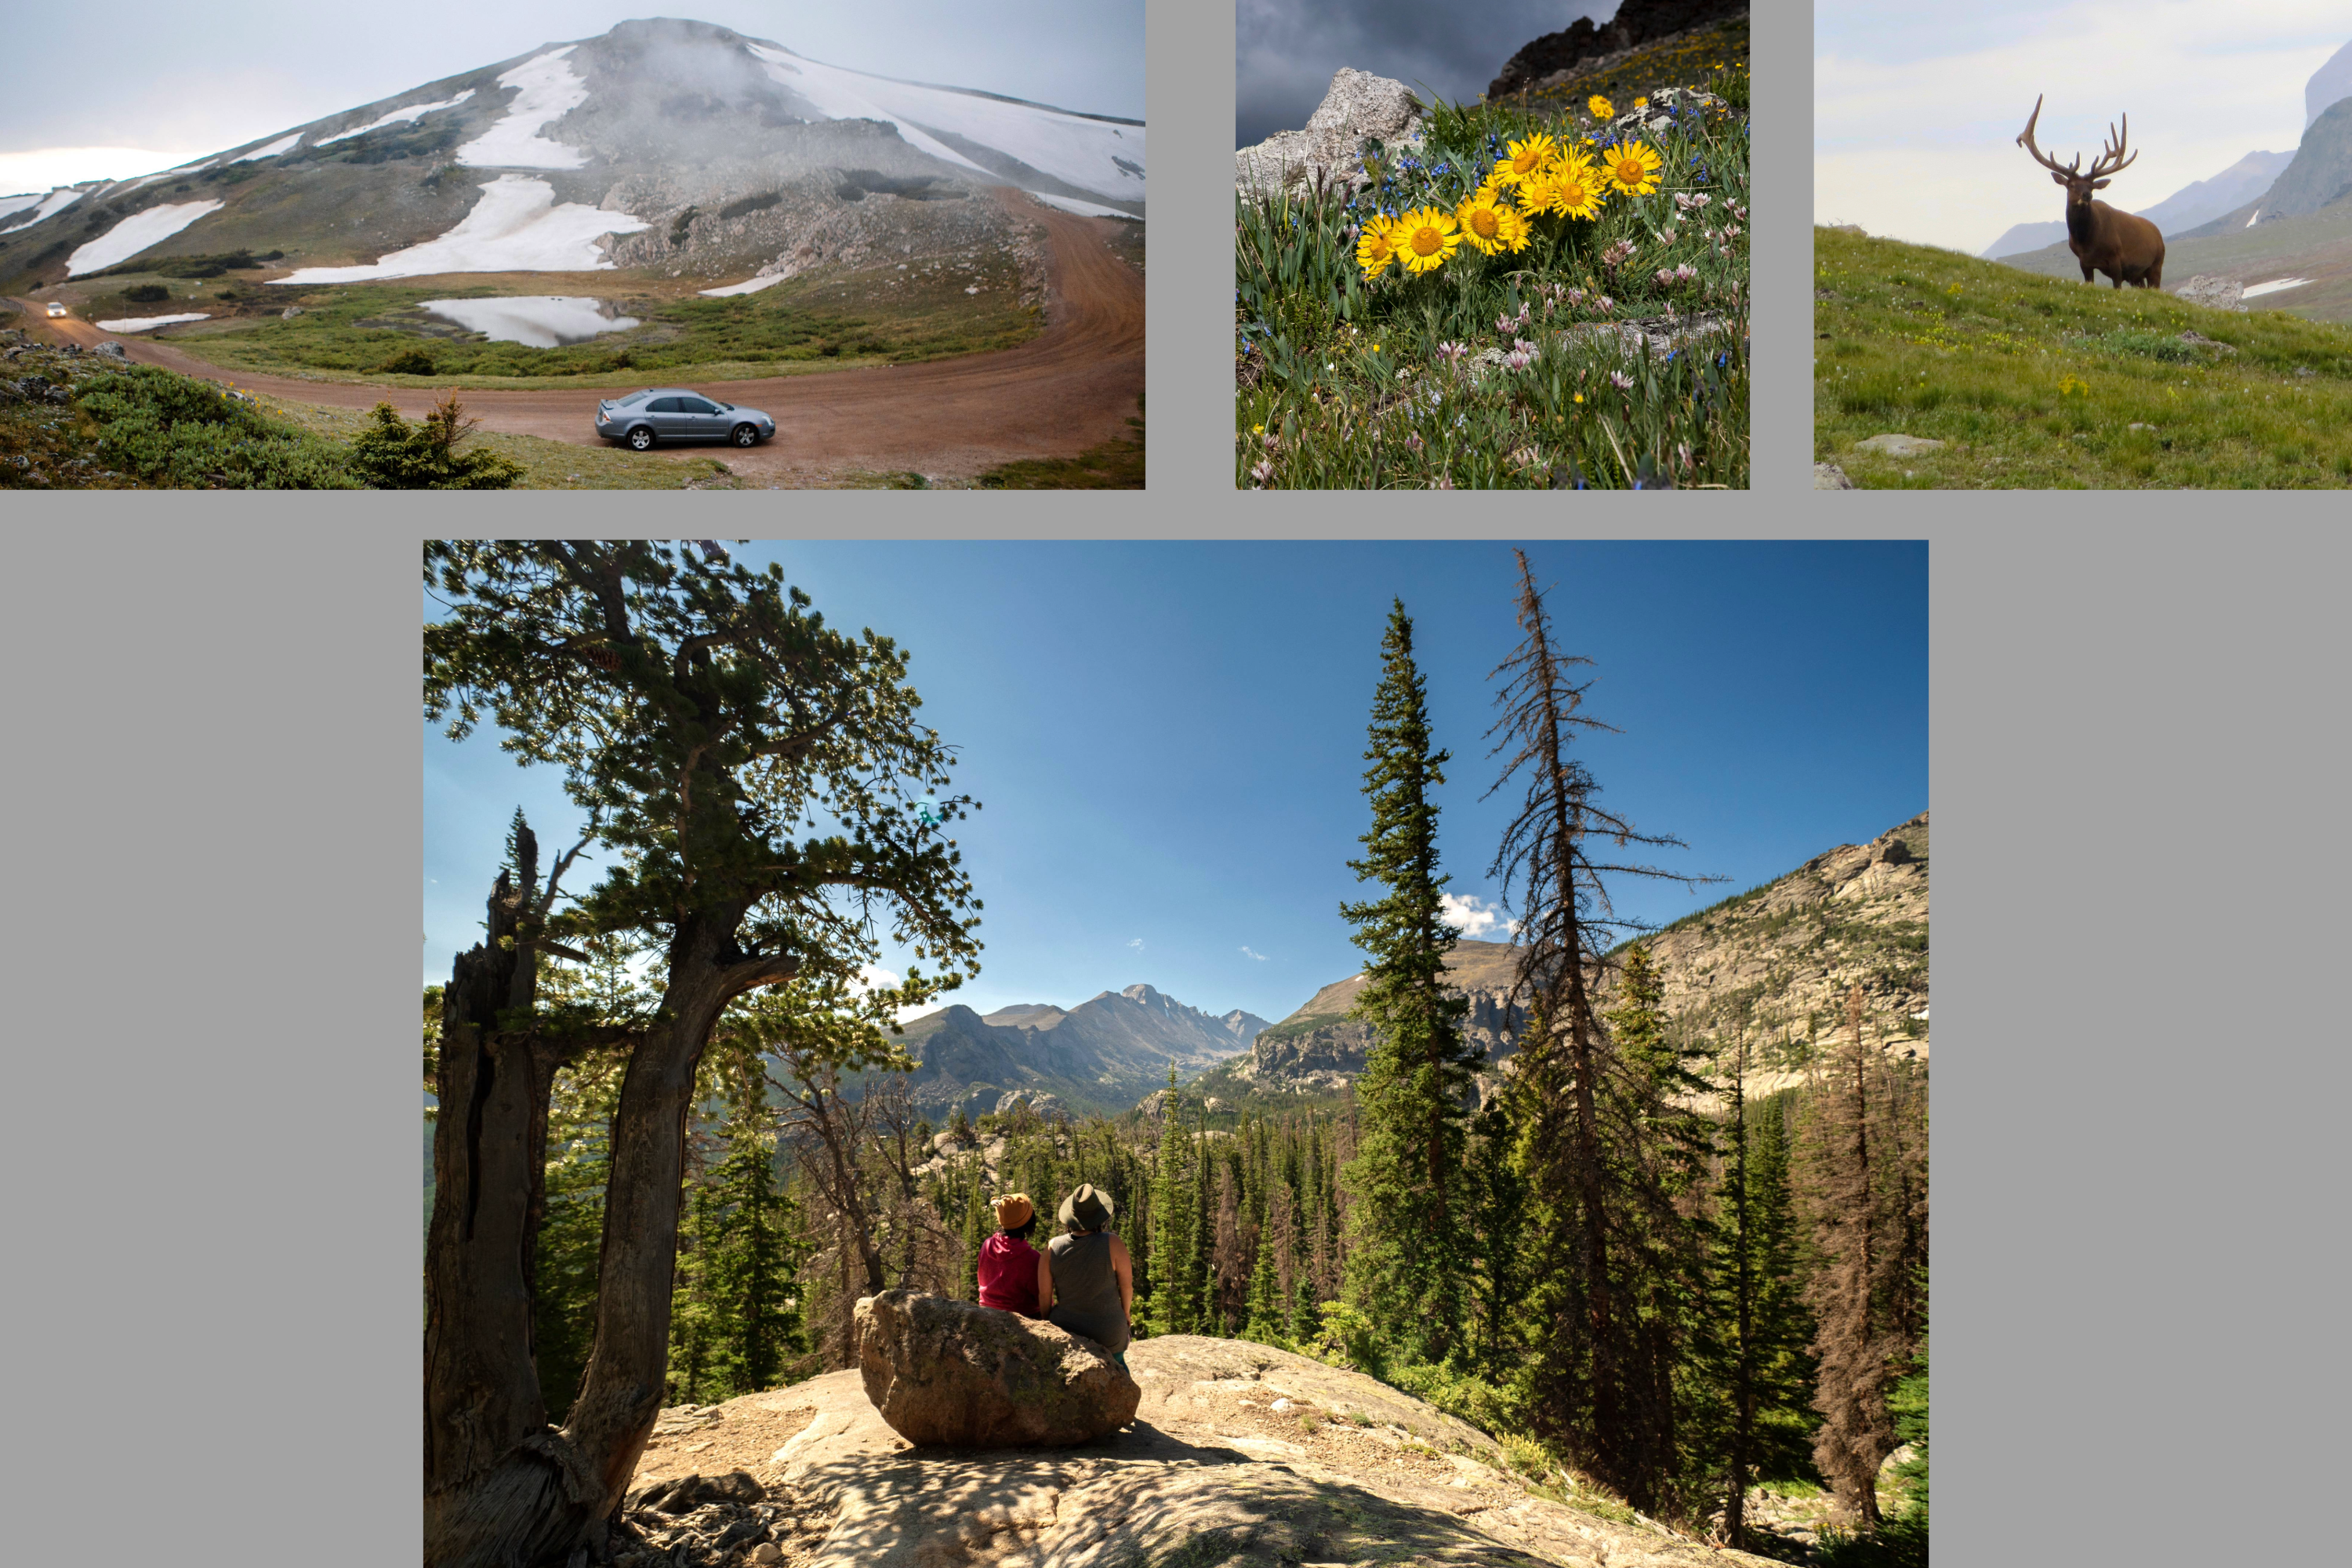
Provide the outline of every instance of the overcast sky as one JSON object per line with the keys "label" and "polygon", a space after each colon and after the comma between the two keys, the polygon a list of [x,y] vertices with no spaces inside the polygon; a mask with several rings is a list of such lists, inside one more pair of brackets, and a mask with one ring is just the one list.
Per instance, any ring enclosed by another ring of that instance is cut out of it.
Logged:
{"label": "overcast sky", "polygon": [[[1475,935],[1496,940],[1489,866],[1507,802],[1487,800],[1493,669],[1517,642],[1507,544],[823,543],[745,546],[747,562],[779,561],[832,625],[889,634],[908,650],[923,720],[960,750],[955,786],[985,803],[956,833],[984,909],[982,974],[955,999],[983,1012],[1012,1003],[1074,1004],[1140,981],[1214,1015],[1238,1007],[1277,1020],[1360,963],[1337,905],[1365,894],[1347,868],[1368,825],[1362,752],[1390,600],[1402,594],[1412,616],[1436,740],[1455,756],[1441,791],[1440,854]],[[1578,742],[1616,811],[1689,844],[1664,863],[1729,879],[1716,887],[1619,884],[1619,908],[1664,921],[1780,875],[1836,844],[1865,841],[1927,807],[1927,545],[1917,542],[1538,543],[1526,546],[1552,598],[1559,639],[1597,660],[1589,711],[1623,731]],[[521,804],[544,845],[569,847],[581,823],[551,768],[518,769],[488,728],[459,746],[423,727],[423,980],[446,982],[454,952],[474,942],[509,816]]]}
{"label": "overcast sky", "polygon": [[1434,5],[1428,0],[1236,0],[1236,147],[1254,145],[1278,131],[1300,129],[1322,100],[1336,71],[1345,66],[1394,79],[1454,101],[1470,101],[1486,89],[1514,53],[1538,36],[1565,29],[1580,15],[1603,20],[1615,15],[1618,0],[1475,0],[1472,5]]}
{"label": "overcast sky", "polygon": [[593,37],[631,18],[671,14],[723,26],[835,66],[892,77],[985,90],[1081,111],[1144,120],[1143,0],[860,0],[851,5],[782,0],[702,0],[683,8],[580,0],[411,0],[364,13],[317,0],[241,0],[232,7],[192,6],[174,0],[110,0],[107,5],[44,6],[21,17],[6,92],[0,94],[0,195],[153,171],[560,41]]}
{"label": "overcast sky", "polygon": [[2103,196],[2126,211],[2141,210],[2258,151],[2293,153],[2302,139],[2305,82],[2352,35],[2352,0],[2256,0],[2223,6],[2203,0],[1982,0],[1958,9],[1891,6],[1879,0],[1815,0],[1815,221],[1856,223],[1873,234],[1979,253],[2014,223],[2063,218],[2063,194],[2015,142],[2040,93],[2049,95],[2035,133],[2042,149],[2064,162],[2078,151],[2095,158],[2110,124],[2129,114],[2130,144],[2142,154]]}

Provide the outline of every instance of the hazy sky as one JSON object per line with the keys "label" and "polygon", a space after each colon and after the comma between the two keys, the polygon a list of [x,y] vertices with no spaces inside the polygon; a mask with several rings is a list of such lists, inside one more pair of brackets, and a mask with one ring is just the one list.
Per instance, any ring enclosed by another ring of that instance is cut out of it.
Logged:
{"label": "hazy sky", "polygon": [[2015,223],[2063,217],[2063,194],[2015,141],[2041,93],[2049,95],[2035,133],[2042,149],[2064,162],[2080,150],[2086,164],[2098,153],[2109,125],[2128,113],[2131,145],[2142,154],[2104,195],[2124,210],[2141,210],[2258,151],[2293,153],[2303,135],[2305,83],[2352,35],[2352,5],[2346,0],[2257,0],[2220,7],[2202,0],[1980,0],[1958,11],[1891,6],[1875,0],[1815,0],[1815,221],[1858,223],[1870,233],[1978,253]]}
{"label": "hazy sky", "polygon": [[6,92],[0,94],[0,195],[152,171],[561,41],[592,37],[630,18],[675,14],[767,38],[823,62],[896,78],[977,89],[1086,112],[1145,119],[1142,0],[861,0],[853,5],[786,0],[709,0],[675,11],[596,0],[505,0],[495,5],[453,0],[409,0],[357,23],[349,8],[311,0],[246,0],[224,9],[152,0],[117,0],[110,5],[47,6],[24,19]]}
{"label": "hazy sky", "polygon": [[1481,0],[1467,5],[1436,5],[1425,0],[1235,0],[1237,70],[1236,147],[1254,145],[1277,131],[1301,128],[1325,94],[1337,69],[1349,67],[1400,80],[1453,101],[1475,100],[1520,47],[1539,36],[1564,29],[1581,15],[1603,20],[1615,15],[1619,0]]}
{"label": "hazy sky", "polygon": [[[1068,1005],[1141,981],[1215,1015],[1238,1007],[1277,1020],[1361,962],[1336,905],[1365,894],[1346,866],[1368,824],[1361,757],[1391,596],[1405,596],[1439,742],[1454,752],[1441,802],[1441,854],[1455,894],[1492,903],[1486,870],[1507,807],[1489,800],[1490,671],[1515,645],[1512,552],[1507,544],[1015,544],[817,542],[744,547],[749,563],[780,560],[833,624],[884,631],[908,647],[924,719],[962,751],[957,785],[985,804],[956,831],[984,909],[982,974],[953,998],[984,1012],[1016,1001]],[[1691,894],[1671,885],[1621,885],[1620,907],[1663,921],[1767,880],[1839,842],[1863,842],[1927,807],[1927,546],[1923,543],[1540,543],[1529,546],[1565,646],[1598,660],[1589,710],[1625,732],[1594,739],[1585,752],[1612,809],[1689,844],[1666,864],[1729,879]],[[423,736],[423,980],[446,982],[454,951],[473,943],[510,813],[524,805],[543,844],[568,847],[580,824],[551,770],[519,770],[486,732],[457,747],[426,725]]]}

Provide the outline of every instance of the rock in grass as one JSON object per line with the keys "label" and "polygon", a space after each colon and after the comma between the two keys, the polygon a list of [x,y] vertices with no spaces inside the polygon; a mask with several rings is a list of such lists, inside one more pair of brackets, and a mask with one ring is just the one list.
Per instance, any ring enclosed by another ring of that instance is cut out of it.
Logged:
{"label": "rock in grass", "polygon": [[1832,462],[1817,462],[1813,468],[1815,489],[1851,489],[1855,488],[1850,479],[1838,465]]}
{"label": "rock in grass", "polygon": [[1892,457],[1907,457],[1939,448],[1945,445],[1943,441],[1894,433],[1885,433],[1864,440],[1857,444],[1858,449],[1884,454]]}
{"label": "rock in grass", "polygon": [[1344,67],[1336,73],[1325,98],[1302,131],[1279,132],[1260,143],[1236,152],[1236,189],[1263,199],[1286,189],[1310,191],[1335,184],[1353,187],[1364,183],[1361,161],[1364,142],[1375,138],[1389,151],[1408,151],[1421,143],[1423,105],[1403,83]]}
{"label": "rock in grass", "polygon": [[1055,1447],[1084,1443],[1116,1430],[1134,1418],[1141,1389],[1097,1343],[1045,1321],[934,1295],[891,1290],[860,1300],[854,1313],[860,1370],[867,1397],[887,1424],[913,1444],[961,1447]]}
{"label": "rock in grass", "polygon": [[2176,290],[2177,298],[2213,309],[2243,312],[2249,310],[2242,300],[2243,287],[2239,280],[2220,276],[2196,275]]}

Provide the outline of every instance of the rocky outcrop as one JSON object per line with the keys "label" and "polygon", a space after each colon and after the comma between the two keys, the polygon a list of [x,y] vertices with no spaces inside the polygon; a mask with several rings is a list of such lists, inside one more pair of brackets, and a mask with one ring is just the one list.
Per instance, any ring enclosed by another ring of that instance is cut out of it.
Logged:
{"label": "rocky outcrop", "polygon": [[2243,312],[2248,309],[2242,300],[2243,285],[2238,279],[2223,277],[2200,274],[2190,279],[2175,291],[2179,299],[2213,309]]}
{"label": "rocky outcrop", "polygon": [[2352,43],[2347,43],[2326,62],[2305,84],[2306,127],[2336,103],[2352,96]]}
{"label": "rocky outcrop", "polygon": [[1366,141],[1378,141],[1383,148],[1409,153],[1422,144],[1423,105],[1403,83],[1344,67],[1336,73],[1325,98],[1302,131],[1279,132],[1261,143],[1236,152],[1236,190],[1264,199],[1286,190],[1315,190],[1336,185],[1352,189],[1367,182],[1362,159]]}
{"label": "rocky outcrop", "polygon": [[1517,1473],[1494,1438],[1368,1376],[1264,1346],[1173,1335],[1137,1342],[1126,1352],[1143,1393],[1135,1421],[1080,1449],[913,1450],[878,1417],[854,1368],[693,1412],[665,1411],[638,1469],[633,1499],[688,1476],[721,1479],[740,1467],[762,1486],[764,1500],[751,1504],[687,1488],[688,1513],[635,1507],[618,1543],[621,1568],[757,1560],[762,1544],[809,1568],[1057,1568],[1201,1559],[1239,1568],[1315,1563],[1475,1563],[1498,1568],[1764,1568],[1767,1559],[1708,1547],[1654,1525],[1577,1506],[1587,1495],[1568,1476]]}
{"label": "rocky outcrop", "polygon": [[1541,86],[1545,80],[1592,60],[1672,35],[1748,14],[1748,0],[1623,0],[1614,17],[1597,25],[1589,17],[1580,17],[1567,28],[1535,39],[1513,55],[1488,88],[1486,95],[1492,100]]}
{"label": "rocky outcrop", "polygon": [[890,1427],[913,1443],[957,1447],[1066,1447],[1089,1442],[1129,1423],[1139,1400],[1139,1387],[1099,1344],[1044,1321],[940,1296],[890,1290],[858,1301],[855,1317],[860,1373],[868,1399]]}

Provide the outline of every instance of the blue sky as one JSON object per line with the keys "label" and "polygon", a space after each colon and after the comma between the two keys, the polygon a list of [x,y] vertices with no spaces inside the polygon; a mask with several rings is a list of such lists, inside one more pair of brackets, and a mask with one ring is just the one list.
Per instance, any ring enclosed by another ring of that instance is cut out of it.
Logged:
{"label": "blue sky", "polygon": [[2109,126],[2127,114],[2137,159],[2104,197],[2128,211],[2147,207],[2257,151],[2293,153],[2302,139],[2306,80],[2352,36],[2352,8],[2342,0],[2265,0],[2220,7],[2200,0],[1986,0],[1958,9],[1889,5],[1875,0],[1816,0],[1815,16],[1815,222],[1859,224],[1873,234],[1978,253],[2015,223],[2063,218],[2063,196],[2015,141],[2041,93],[2049,97],[2035,135],[2042,148],[2065,162],[2076,150],[2095,158]]}
{"label": "blue sky", "polygon": [[[1455,893],[1491,901],[1486,869],[1507,806],[1486,801],[1492,669],[1516,645],[1509,544],[824,543],[742,546],[747,562],[780,560],[833,624],[876,628],[907,647],[925,719],[962,749],[957,784],[986,805],[956,831],[985,909],[982,976],[954,998],[984,1012],[1013,1002],[1075,1003],[1140,981],[1214,1014],[1239,1007],[1276,1020],[1359,964],[1337,903],[1363,894],[1346,866],[1367,823],[1361,754],[1391,596],[1405,596],[1439,741],[1456,754],[1442,794],[1441,853]],[[1863,841],[1927,807],[1927,546],[1923,543],[1536,543],[1528,547],[1564,645],[1598,660],[1589,711],[1625,731],[1586,746],[1608,805],[1691,847],[1664,863],[1729,880],[1697,891],[1627,883],[1620,907],[1662,921],[1780,874],[1833,844]],[[522,804],[544,843],[570,844],[579,823],[550,770],[519,770],[487,734],[454,746],[427,724],[424,737],[424,981],[446,981],[453,952],[474,942],[509,816]]]}
{"label": "blue sky", "polygon": [[0,195],[95,178],[122,178],[227,148],[555,42],[599,35],[625,19],[664,15],[689,17],[772,40],[828,64],[899,78],[987,90],[1086,112],[1144,119],[1143,0],[861,0],[852,6],[803,0],[703,0],[683,10],[602,0],[504,0],[491,6],[457,0],[407,0],[377,17],[383,25],[357,26],[348,8],[310,0],[242,0],[232,7],[191,6],[170,0],[111,0],[108,5],[46,6],[20,16],[7,91],[0,96]]}

